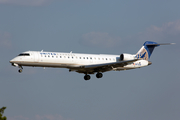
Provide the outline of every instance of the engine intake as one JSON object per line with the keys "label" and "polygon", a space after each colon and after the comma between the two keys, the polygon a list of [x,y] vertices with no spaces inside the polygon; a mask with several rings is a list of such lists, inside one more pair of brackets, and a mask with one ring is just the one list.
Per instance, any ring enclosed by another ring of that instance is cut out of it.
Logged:
{"label": "engine intake", "polygon": [[120,61],[133,60],[135,59],[135,55],[123,53],[123,54],[120,55]]}

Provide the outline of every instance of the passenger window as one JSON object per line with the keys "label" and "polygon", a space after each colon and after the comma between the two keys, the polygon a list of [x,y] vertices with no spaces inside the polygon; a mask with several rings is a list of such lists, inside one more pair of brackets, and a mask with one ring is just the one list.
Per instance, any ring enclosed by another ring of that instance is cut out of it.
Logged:
{"label": "passenger window", "polygon": [[80,59],[82,58],[80,57],[79,57]]}
{"label": "passenger window", "polygon": [[87,58],[88,60],[88,57]]}

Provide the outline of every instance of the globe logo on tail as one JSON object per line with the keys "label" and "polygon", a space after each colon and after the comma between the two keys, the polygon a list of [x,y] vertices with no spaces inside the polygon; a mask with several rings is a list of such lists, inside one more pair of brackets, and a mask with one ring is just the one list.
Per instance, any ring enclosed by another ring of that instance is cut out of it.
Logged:
{"label": "globe logo on tail", "polygon": [[148,60],[148,54],[147,50],[143,47],[136,55],[135,58],[140,59],[140,58],[144,60]]}

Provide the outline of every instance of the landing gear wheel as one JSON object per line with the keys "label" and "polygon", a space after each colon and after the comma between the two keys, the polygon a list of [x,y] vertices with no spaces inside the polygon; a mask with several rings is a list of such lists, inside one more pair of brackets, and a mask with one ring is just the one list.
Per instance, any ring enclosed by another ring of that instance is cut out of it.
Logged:
{"label": "landing gear wheel", "polygon": [[101,73],[97,73],[96,76],[98,78],[102,78],[103,76],[103,74]]}
{"label": "landing gear wheel", "polygon": [[19,69],[18,72],[21,73],[22,71],[22,69]]}
{"label": "landing gear wheel", "polygon": [[90,80],[91,76],[90,78],[90,75],[85,75],[84,78],[84,80]]}

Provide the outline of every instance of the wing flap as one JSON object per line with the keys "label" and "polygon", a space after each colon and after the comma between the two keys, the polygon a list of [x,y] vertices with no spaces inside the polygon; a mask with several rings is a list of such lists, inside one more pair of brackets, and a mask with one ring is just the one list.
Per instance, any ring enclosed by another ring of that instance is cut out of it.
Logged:
{"label": "wing flap", "polygon": [[129,63],[134,62],[138,60],[141,60],[139,59],[133,59],[135,60],[122,61],[110,63],[101,64],[97,64],[84,66],[84,68],[92,68],[105,67],[115,67],[113,68],[118,67],[122,67],[128,64]]}
{"label": "wing flap", "polygon": [[118,67],[122,67],[130,63],[134,62],[138,60],[141,60],[139,59],[136,59],[132,60],[124,61],[114,62],[110,63],[98,64],[91,65],[81,66],[82,69],[77,70],[76,72],[83,73],[94,74],[92,73],[99,72],[104,72],[112,70],[114,68]]}

